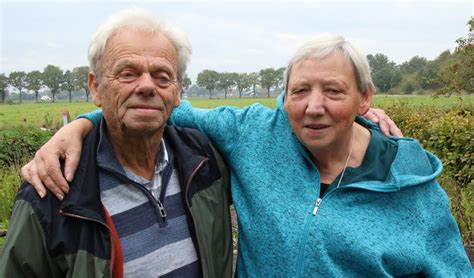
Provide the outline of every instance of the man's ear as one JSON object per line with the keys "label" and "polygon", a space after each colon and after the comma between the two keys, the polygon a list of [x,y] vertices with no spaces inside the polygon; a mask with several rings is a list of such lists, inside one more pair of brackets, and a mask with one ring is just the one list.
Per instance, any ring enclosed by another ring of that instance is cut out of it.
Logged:
{"label": "man's ear", "polygon": [[372,85],[369,85],[367,90],[365,93],[361,93],[361,101],[359,106],[358,113],[360,115],[365,115],[371,107],[373,94],[374,90]]}
{"label": "man's ear", "polygon": [[183,81],[178,81],[177,84],[176,89],[176,93],[174,106],[176,107],[179,106],[181,100],[181,96],[183,88]]}
{"label": "man's ear", "polygon": [[97,78],[96,74],[92,72],[89,72],[88,77],[88,86],[91,93],[94,104],[98,107],[101,107],[101,103],[100,96],[98,92],[99,81]]}

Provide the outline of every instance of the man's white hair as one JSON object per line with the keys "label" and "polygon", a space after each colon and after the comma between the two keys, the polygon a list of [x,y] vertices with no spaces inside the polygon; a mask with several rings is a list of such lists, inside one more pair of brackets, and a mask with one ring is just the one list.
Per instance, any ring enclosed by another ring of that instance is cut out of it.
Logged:
{"label": "man's white hair", "polygon": [[179,63],[178,68],[178,79],[182,81],[185,72],[191,56],[192,48],[184,32],[169,22],[164,20],[160,20],[142,8],[134,7],[113,14],[107,21],[100,26],[92,37],[89,46],[88,54],[90,70],[94,72],[100,79],[101,73],[101,59],[104,53],[107,41],[112,37],[120,30],[126,28],[134,28],[152,33],[157,32],[162,34],[168,38],[177,51]]}

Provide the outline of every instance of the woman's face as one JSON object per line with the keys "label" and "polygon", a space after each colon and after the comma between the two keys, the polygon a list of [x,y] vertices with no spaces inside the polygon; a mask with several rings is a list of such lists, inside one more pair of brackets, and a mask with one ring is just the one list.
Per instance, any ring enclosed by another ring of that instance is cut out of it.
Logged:
{"label": "woman's face", "polygon": [[291,126],[296,135],[302,143],[313,155],[318,152],[340,147],[350,143],[352,125],[357,114],[364,115],[371,106],[372,89],[362,94],[358,89],[355,70],[350,60],[341,53],[337,51],[322,59],[311,59],[303,60],[295,64],[290,74],[287,91],[285,96],[284,107],[288,115]]}

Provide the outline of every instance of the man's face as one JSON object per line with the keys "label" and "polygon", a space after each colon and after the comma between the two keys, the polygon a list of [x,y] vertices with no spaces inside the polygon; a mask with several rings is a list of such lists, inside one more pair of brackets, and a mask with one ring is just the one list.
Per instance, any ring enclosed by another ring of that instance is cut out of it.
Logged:
{"label": "man's face", "polygon": [[146,133],[155,134],[158,130],[163,130],[166,122],[174,107],[179,105],[180,99],[181,83],[177,81],[178,67],[178,55],[176,50],[169,40],[160,33],[153,33],[135,29],[123,29],[108,40],[100,65],[101,77],[100,81],[95,74],[89,74],[89,85],[94,98],[94,103],[103,108],[103,114],[108,124],[108,128],[119,129],[124,133],[129,133],[134,135]]}

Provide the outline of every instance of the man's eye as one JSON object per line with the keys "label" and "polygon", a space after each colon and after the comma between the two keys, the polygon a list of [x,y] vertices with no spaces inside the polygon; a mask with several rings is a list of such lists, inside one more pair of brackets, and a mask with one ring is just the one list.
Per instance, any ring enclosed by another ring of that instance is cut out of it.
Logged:
{"label": "man's eye", "polygon": [[139,76],[139,75],[137,72],[129,70],[127,70],[119,73],[118,77],[119,81],[124,82],[128,82],[136,80]]}
{"label": "man's eye", "polygon": [[171,85],[172,81],[170,77],[168,75],[164,74],[160,73],[162,74],[157,74],[154,78],[156,81],[158,85],[158,86],[163,87],[167,87]]}

